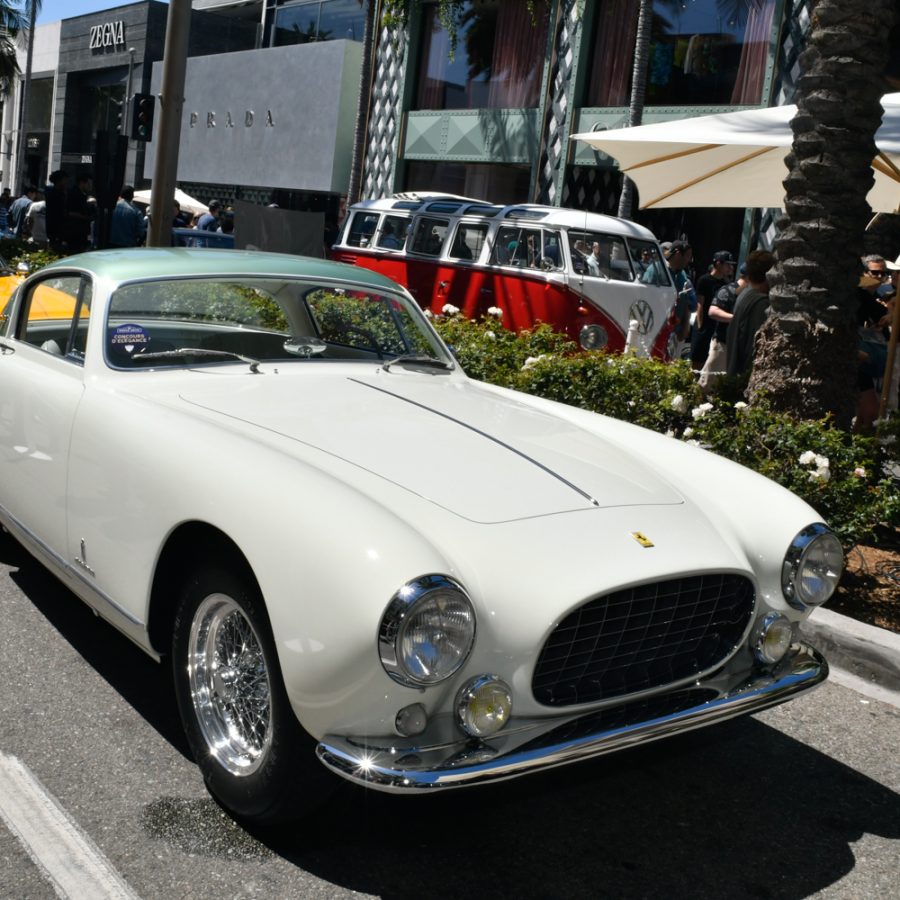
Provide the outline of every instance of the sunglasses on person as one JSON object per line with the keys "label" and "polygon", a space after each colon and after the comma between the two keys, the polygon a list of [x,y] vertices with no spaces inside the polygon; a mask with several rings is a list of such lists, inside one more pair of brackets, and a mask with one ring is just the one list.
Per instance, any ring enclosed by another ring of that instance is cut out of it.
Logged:
{"label": "sunglasses on person", "polygon": [[889,271],[885,270],[879,270],[867,269],[867,274],[873,277],[880,278],[884,279],[890,275]]}

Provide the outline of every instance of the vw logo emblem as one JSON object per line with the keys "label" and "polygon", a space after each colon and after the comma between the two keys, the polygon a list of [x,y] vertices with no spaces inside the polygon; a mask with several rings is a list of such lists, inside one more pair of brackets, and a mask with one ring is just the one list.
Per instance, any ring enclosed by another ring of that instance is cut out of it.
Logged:
{"label": "vw logo emblem", "polygon": [[638,322],[638,334],[645,335],[651,332],[654,322],[654,317],[652,309],[647,301],[641,299],[632,304],[629,311],[629,319]]}

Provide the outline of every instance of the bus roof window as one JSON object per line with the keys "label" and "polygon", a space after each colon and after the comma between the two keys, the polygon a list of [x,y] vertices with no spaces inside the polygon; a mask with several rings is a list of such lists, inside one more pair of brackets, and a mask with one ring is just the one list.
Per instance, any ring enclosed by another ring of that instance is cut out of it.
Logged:
{"label": "bus roof window", "polygon": [[506,211],[505,218],[524,218],[536,220],[545,218],[547,214],[545,210],[532,209],[521,207],[516,207]]}
{"label": "bus roof window", "polygon": [[462,203],[456,202],[435,202],[428,205],[427,212],[443,213],[448,214],[457,212],[462,205]]}
{"label": "bus roof window", "polygon": [[487,217],[493,217],[502,211],[503,207],[480,205],[473,205],[466,208],[464,214],[468,215],[472,214]]}
{"label": "bus roof window", "polygon": [[404,200],[402,201],[398,201],[392,204],[392,208],[396,209],[411,210],[419,210],[423,205],[421,201],[414,201]]}

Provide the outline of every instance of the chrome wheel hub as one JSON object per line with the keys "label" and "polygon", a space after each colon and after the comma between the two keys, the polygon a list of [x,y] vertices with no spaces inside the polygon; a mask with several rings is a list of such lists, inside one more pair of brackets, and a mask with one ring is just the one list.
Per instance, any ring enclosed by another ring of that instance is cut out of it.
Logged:
{"label": "chrome wheel hub", "polygon": [[251,622],[237,604],[226,594],[212,594],[201,603],[192,622],[187,664],[191,697],[199,726],[210,752],[229,773],[236,775],[250,775],[262,764],[271,742],[271,689],[260,640]]}

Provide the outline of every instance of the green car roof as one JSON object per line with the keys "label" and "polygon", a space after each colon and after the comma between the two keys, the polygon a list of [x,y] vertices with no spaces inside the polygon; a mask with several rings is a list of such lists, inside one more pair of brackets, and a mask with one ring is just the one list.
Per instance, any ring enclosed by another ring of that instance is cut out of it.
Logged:
{"label": "green car roof", "polygon": [[84,269],[114,281],[126,281],[165,277],[202,276],[288,276],[345,280],[379,289],[397,289],[396,283],[382,275],[360,267],[318,259],[287,254],[243,250],[204,248],[136,248],[96,251],[74,255],[56,261],[41,269],[41,273],[57,269]]}

